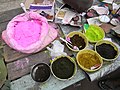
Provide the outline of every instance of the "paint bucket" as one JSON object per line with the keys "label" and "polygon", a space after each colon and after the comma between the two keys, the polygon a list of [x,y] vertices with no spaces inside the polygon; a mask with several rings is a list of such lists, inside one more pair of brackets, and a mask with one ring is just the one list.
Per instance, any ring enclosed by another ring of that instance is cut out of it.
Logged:
{"label": "paint bucket", "polygon": [[76,46],[80,49],[75,49],[66,43],[67,47],[71,50],[75,52],[79,52],[77,51],[84,49],[88,46],[88,41],[86,37],[83,33],[76,31],[72,31],[74,32],[70,32],[66,37],[66,40],[72,44],[74,46]]}
{"label": "paint bucket", "polygon": [[85,71],[90,72],[94,72],[98,70],[102,67],[103,63],[103,61],[100,55],[96,52],[92,50],[88,49],[84,50],[86,49],[82,50],[78,52],[76,57],[78,65]]}
{"label": "paint bucket", "polygon": [[95,44],[95,51],[98,52],[103,59],[103,60],[108,61],[112,61],[117,59],[119,55],[119,50],[117,46],[115,46],[117,45],[112,42],[107,40],[102,40],[98,42]]}
{"label": "paint bucket", "polygon": [[54,59],[51,63],[51,71],[54,77],[60,80],[66,80],[70,79],[76,74],[77,68],[75,61],[70,57],[68,56],[59,56],[55,58]]}

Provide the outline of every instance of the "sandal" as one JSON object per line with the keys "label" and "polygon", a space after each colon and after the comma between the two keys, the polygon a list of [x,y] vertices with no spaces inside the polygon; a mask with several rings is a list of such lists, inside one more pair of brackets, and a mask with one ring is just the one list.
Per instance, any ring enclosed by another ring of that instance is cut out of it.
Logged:
{"label": "sandal", "polygon": [[105,79],[98,82],[99,87],[103,90],[120,90],[120,78],[116,78],[114,79]]}

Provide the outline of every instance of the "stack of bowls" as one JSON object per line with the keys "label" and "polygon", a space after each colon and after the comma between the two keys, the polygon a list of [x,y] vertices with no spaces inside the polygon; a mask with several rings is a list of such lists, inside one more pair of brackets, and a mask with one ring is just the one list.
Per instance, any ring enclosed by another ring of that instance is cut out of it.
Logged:
{"label": "stack of bowls", "polygon": [[51,71],[54,77],[60,80],[66,80],[70,79],[76,74],[77,68],[76,64],[74,60],[75,59],[70,58],[72,57],[66,56],[59,56],[55,58],[54,59],[51,63]]}

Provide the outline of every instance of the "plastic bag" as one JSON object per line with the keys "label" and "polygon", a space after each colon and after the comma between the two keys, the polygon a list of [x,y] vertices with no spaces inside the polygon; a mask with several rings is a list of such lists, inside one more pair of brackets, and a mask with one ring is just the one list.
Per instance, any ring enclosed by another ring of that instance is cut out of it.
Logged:
{"label": "plastic bag", "polygon": [[29,12],[25,13],[18,15],[15,17],[8,23],[7,28],[4,32],[3,30],[2,37],[7,44],[12,48],[21,52],[26,53],[35,53],[39,51],[49,44],[51,42],[57,37],[58,32],[48,24],[47,19],[44,17],[35,12]]}
{"label": "plastic bag", "polygon": [[52,59],[58,56],[65,55],[66,55],[68,54],[64,52],[64,45],[61,44],[60,41],[56,40],[55,41],[51,43],[53,44],[52,48],[47,47],[47,48],[50,52],[51,58],[52,56]]}

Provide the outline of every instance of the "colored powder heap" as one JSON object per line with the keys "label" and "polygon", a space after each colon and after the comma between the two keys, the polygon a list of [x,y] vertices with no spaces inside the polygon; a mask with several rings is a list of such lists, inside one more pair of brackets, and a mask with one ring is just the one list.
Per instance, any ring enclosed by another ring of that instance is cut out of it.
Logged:
{"label": "colored powder heap", "polygon": [[88,29],[87,29],[85,34],[89,41],[98,41],[104,38],[104,33],[102,29],[103,28],[101,28],[98,26],[94,25],[90,25]]}
{"label": "colored powder heap", "polygon": [[79,62],[82,66],[88,69],[89,69],[94,66],[96,65],[100,65],[101,64],[100,61],[99,57],[95,54],[85,53],[82,54],[78,56]]}
{"label": "colored powder heap", "polygon": [[102,44],[97,46],[96,49],[99,54],[104,58],[109,59],[113,59],[117,56],[117,52],[112,45],[104,43]]}
{"label": "colored powder heap", "polygon": [[74,36],[70,38],[70,40],[73,46],[77,46],[80,50],[85,48],[86,44],[83,38],[80,36],[76,34],[75,36],[74,34]]}
{"label": "colored powder heap", "polygon": [[38,41],[41,33],[41,26],[40,21],[36,20],[30,20],[32,21],[23,22],[25,21],[21,22],[18,22],[16,26],[15,24],[14,37],[14,38],[17,42],[17,43],[23,47],[26,47]]}
{"label": "colored powder heap", "polygon": [[70,61],[67,57],[62,57],[58,59],[54,62],[53,61],[52,68],[53,72],[55,75],[56,76],[61,79],[67,79],[71,77],[72,77],[72,76],[74,73],[75,67],[74,63]]}
{"label": "colored powder heap", "polygon": [[40,15],[38,14],[40,13],[35,12],[31,12],[33,11],[29,12],[18,15],[11,20],[8,24],[6,30],[5,29],[2,33],[2,37],[3,39],[6,43],[8,45],[12,48],[23,53],[35,53],[39,51],[45,47],[56,38],[58,33],[54,28],[49,25],[46,18]]}

